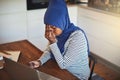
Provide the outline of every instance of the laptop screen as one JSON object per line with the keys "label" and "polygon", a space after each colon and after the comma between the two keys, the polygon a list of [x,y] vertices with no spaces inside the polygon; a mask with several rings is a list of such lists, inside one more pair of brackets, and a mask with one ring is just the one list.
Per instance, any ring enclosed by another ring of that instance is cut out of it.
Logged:
{"label": "laptop screen", "polygon": [[10,75],[11,79],[12,80],[61,80],[57,78],[48,74],[41,72],[37,70],[31,68],[27,66],[14,61],[7,58],[4,58],[6,66],[5,64],[5,68],[8,74]]}

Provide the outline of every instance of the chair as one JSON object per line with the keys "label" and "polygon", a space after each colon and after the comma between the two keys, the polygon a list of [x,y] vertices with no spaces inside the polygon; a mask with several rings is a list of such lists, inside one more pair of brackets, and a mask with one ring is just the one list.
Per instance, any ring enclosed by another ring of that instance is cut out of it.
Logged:
{"label": "chair", "polygon": [[88,80],[92,80],[92,77],[95,65],[97,62],[96,58],[94,57],[90,54],[89,57],[89,63],[90,71],[90,75]]}

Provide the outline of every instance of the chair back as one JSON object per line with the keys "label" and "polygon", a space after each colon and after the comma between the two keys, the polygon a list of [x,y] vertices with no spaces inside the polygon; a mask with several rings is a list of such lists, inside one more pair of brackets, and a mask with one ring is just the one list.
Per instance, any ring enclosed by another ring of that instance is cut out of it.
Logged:
{"label": "chair back", "polygon": [[92,76],[94,69],[95,65],[97,62],[96,58],[90,54],[89,57],[89,63],[90,71],[90,75],[88,80],[92,80]]}

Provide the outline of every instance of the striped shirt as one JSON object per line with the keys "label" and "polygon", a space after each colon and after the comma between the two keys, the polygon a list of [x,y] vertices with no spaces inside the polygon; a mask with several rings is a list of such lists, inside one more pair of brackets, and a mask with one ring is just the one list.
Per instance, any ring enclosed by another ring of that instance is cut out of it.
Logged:
{"label": "striped shirt", "polygon": [[49,46],[46,51],[45,50],[42,56],[41,56],[39,60],[40,60],[42,64],[43,64],[50,59],[51,59],[51,58],[50,54],[51,56],[50,50],[51,50],[59,67],[62,69],[66,69],[67,70],[77,77],[82,80],[88,80],[89,75],[90,71],[88,63],[89,63],[88,60],[88,53],[87,49],[88,51],[87,41],[82,31],[78,30],[76,31],[74,31],[69,37],[65,44],[64,49],[64,53],[63,51],[62,55],[57,45],[57,43],[54,43],[50,45]]}

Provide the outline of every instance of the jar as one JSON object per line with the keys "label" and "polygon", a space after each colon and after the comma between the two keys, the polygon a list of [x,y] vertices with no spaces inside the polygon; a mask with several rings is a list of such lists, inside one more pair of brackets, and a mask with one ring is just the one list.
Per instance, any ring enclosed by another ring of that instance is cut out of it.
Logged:
{"label": "jar", "polygon": [[3,69],[4,65],[4,63],[3,56],[0,56],[0,69]]}

